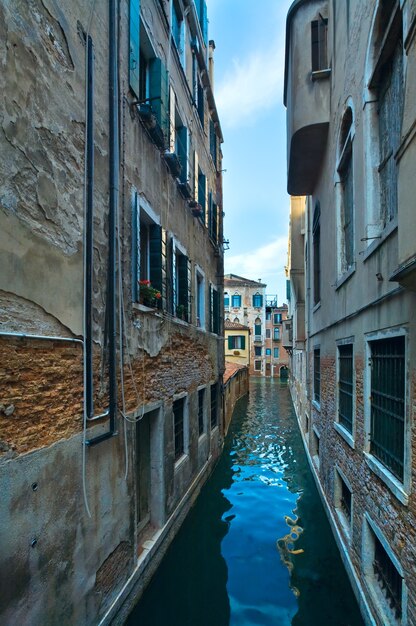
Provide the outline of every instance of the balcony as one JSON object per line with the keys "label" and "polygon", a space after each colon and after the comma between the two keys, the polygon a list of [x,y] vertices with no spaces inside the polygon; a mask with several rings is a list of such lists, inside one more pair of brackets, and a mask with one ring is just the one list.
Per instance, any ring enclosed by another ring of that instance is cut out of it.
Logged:
{"label": "balcony", "polygon": [[293,347],[293,333],[292,320],[288,319],[283,322],[282,343],[283,347],[288,351],[292,351]]}
{"label": "balcony", "polygon": [[[322,0],[298,1],[292,4],[287,17],[284,98],[284,103],[287,109],[288,193],[292,195],[308,195],[312,193],[319,173],[326,146],[330,115],[330,68],[326,67],[329,56],[327,49],[327,20],[323,17],[327,15],[327,2]],[[315,58],[310,46],[313,25],[319,26],[320,38],[319,43],[320,47]]]}
{"label": "balcony", "polygon": [[253,337],[254,343],[263,343],[263,336],[261,335],[254,335],[254,339]]}

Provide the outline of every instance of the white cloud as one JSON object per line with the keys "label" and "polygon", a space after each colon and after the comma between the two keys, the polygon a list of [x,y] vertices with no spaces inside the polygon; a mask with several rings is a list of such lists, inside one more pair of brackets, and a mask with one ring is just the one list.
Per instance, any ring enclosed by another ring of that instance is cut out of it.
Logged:
{"label": "white cloud", "polygon": [[259,110],[268,110],[282,100],[284,69],[284,49],[283,38],[279,37],[278,41],[267,50],[254,51],[245,59],[233,59],[231,70],[227,72],[223,80],[216,88],[216,100],[221,121],[224,127],[237,127],[248,121],[253,114],[257,114]]}
{"label": "white cloud", "polygon": [[288,236],[279,236],[272,242],[243,254],[231,255],[230,257],[226,252],[225,261],[225,273],[233,273],[254,280],[260,279],[267,284],[272,290],[276,288],[274,285],[278,282],[281,290],[282,279],[285,277],[284,271],[284,267],[287,263],[287,254]]}

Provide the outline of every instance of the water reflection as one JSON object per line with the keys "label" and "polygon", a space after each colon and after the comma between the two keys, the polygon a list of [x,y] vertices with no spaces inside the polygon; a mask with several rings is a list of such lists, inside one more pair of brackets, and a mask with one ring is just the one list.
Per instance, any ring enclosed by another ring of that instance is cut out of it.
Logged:
{"label": "water reflection", "polygon": [[168,552],[157,574],[127,624],[141,626],[315,626],[361,626],[362,622],[307,464],[287,388],[275,381],[258,379],[251,382],[250,397],[238,403],[221,459]]}

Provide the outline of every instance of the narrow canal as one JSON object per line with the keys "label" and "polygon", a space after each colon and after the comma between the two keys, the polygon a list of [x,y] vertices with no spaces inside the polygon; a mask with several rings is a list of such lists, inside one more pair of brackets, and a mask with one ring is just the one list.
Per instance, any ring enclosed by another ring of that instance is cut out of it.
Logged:
{"label": "narrow canal", "polygon": [[127,626],[361,626],[362,620],[351,588],[342,564],[305,455],[287,385],[268,379],[254,379],[250,385],[250,395],[237,404],[221,458],[165,557],[158,571],[141,600],[127,620]]}

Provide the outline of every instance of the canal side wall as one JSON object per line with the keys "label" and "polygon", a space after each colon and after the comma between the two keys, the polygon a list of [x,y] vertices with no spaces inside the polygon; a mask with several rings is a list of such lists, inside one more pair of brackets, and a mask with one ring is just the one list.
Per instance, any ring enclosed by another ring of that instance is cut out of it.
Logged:
{"label": "canal side wall", "polygon": [[[222,298],[223,256],[221,153],[222,136],[207,66],[208,48],[194,10],[184,11],[186,70],[171,38],[165,4],[155,0],[101,2],[44,0],[0,2],[1,65],[0,86],[4,97],[0,105],[2,172],[0,179],[0,506],[0,624],[7,625],[75,624],[93,626],[119,611],[128,596],[131,607],[156,566],[222,451],[224,432],[222,389],[224,367]],[[140,82],[158,90],[156,111],[146,120],[138,108],[139,92],[137,81],[140,36],[150,75]],[[186,137],[185,182],[175,168],[176,130]],[[198,178],[205,181],[198,216],[191,209],[198,199]],[[198,79],[198,111],[192,95],[196,75]],[[149,280],[155,289],[145,298]],[[137,588],[124,587],[133,577]],[[138,59],[128,59],[132,49]]]}
{"label": "canal side wall", "polygon": [[241,398],[249,393],[249,370],[247,366],[240,366],[226,361],[226,369],[224,375],[224,393],[223,397],[224,407],[224,422],[225,434],[227,433],[232,417],[236,402]]}

